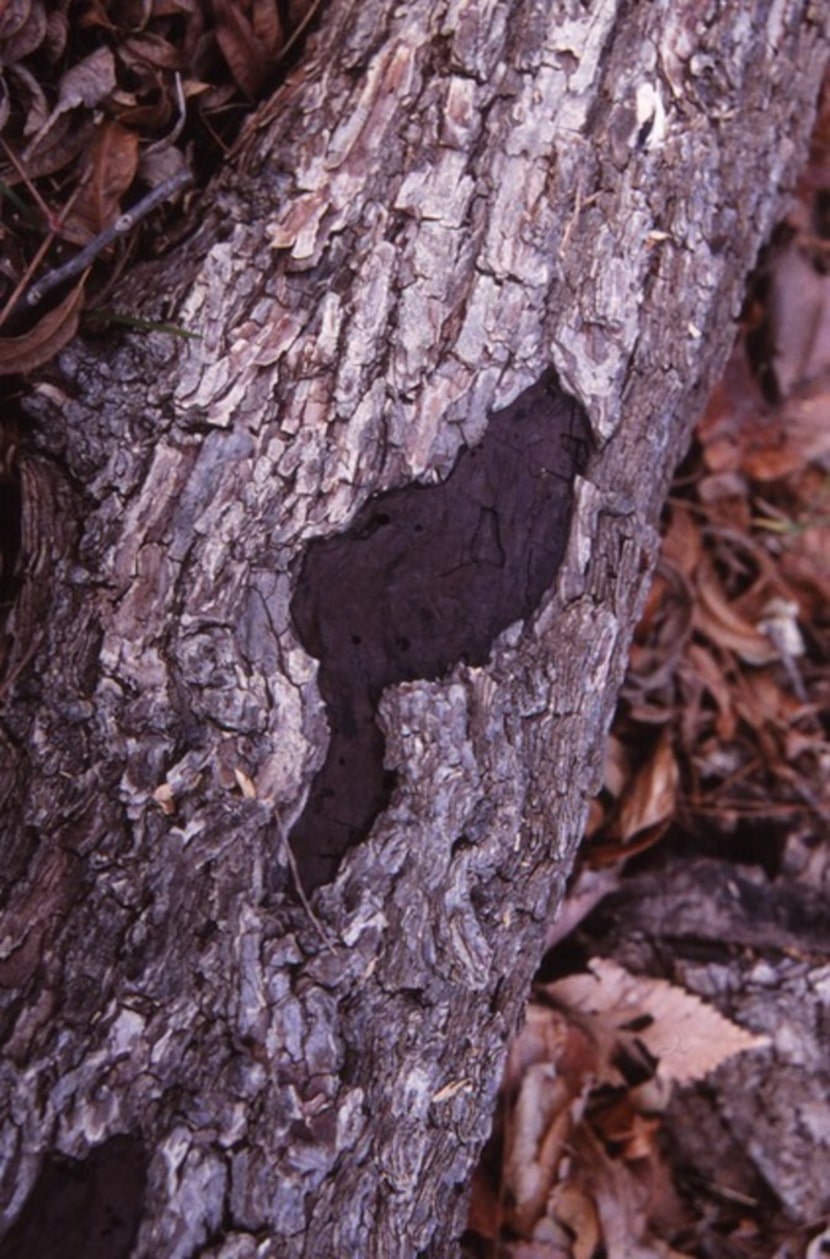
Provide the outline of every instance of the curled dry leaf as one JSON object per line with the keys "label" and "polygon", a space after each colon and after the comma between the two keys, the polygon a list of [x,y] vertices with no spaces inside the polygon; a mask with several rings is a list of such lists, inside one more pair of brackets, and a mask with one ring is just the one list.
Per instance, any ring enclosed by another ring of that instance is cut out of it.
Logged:
{"label": "curled dry leaf", "polygon": [[574,1120],[573,1109],[579,1105],[578,1099],[572,1097],[564,1081],[558,1077],[556,1065],[549,1062],[533,1064],[525,1073],[513,1113],[504,1171],[505,1183],[514,1204],[514,1225],[520,1234],[528,1235],[542,1211],[558,1170]]}
{"label": "curled dry leaf", "polygon": [[216,40],[233,78],[241,91],[251,98],[257,95],[265,79],[268,69],[266,50],[236,0],[214,0],[216,23]]}
{"label": "curled dry leaf", "polygon": [[692,750],[706,728],[706,720],[701,708],[700,695],[706,693],[715,703],[714,727],[719,738],[725,741],[734,738],[737,726],[737,719],[734,703],[734,689],[712,652],[701,644],[691,643],[681,670],[691,702],[687,702],[681,716],[681,727],[684,748],[688,751]]}
{"label": "curled dry leaf", "polygon": [[27,374],[47,362],[64,348],[76,333],[83,304],[85,276],[59,305],[47,313],[27,332],[15,337],[0,338],[0,375]]}
{"label": "curled dry leaf", "polygon": [[[648,1009],[656,1005],[642,982],[620,971],[626,982],[613,982],[607,973],[601,985],[594,974],[537,988],[556,1003],[532,1004],[526,1025],[511,1051],[512,1068],[504,1084],[504,1097],[516,1100],[504,1124],[501,1192],[486,1198],[482,1180],[477,1184],[477,1209],[470,1225],[492,1241],[506,1230],[521,1238],[529,1256],[537,1246],[559,1247],[572,1259],[592,1259],[599,1247],[616,1259],[648,1259],[675,1254],[654,1232],[666,1227],[675,1231],[680,1209],[658,1138],[659,1121],[654,1113],[666,1099],[627,1088],[617,1065],[623,1048],[637,1040],[628,1023],[637,1016],[639,1025],[662,1015],[643,1015],[643,1004],[632,1003],[630,985],[640,985],[636,992]],[[592,986],[590,999],[580,996],[578,982]],[[598,973],[608,964],[596,960],[592,965]],[[646,1049],[640,1055],[654,1068]],[[518,1254],[511,1242],[504,1253]],[[594,997],[597,988],[609,1002]]]}
{"label": "curled dry leaf", "polygon": [[[589,851],[588,859],[569,886],[567,895],[558,915],[546,933],[546,949],[551,949],[570,934],[606,896],[616,891],[620,883],[621,873],[619,866],[594,867],[591,863]],[[590,837],[591,832],[586,830],[586,835]]]}
{"label": "curled dry leaf", "polygon": [[66,49],[69,33],[69,23],[66,14],[58,9],[51,9],[47,15],[47,26],[44,39],[40,50],[50,64],[55,64],[63,56]]}
{"label": "curled dry leaf", "polygon": [[791,396],[781,409],[774,431],[765,430],[766,441],[761,441],[746,453],[745,466],[747,474],[758,481],[765,482],[789,476],[803,468],[806,461],[814,461],[826,464],[830,454],[830,375],[826,367],[823,375]]}
{"label": "curled dry leaf", "polygon": [[0,41],[5,46],[7,42],[16,36],[25,25],[29,18],[31,9],[31,0],[9,0],[0,9]]}
{"label": "curled dry leaf", "polygon": [[95,126],[91,115],[76,116],[67,114],[58,117],[54,123],[41,128],[36,139],[27,147],[25,163],[26,174],[31,181],[64,169],[91,144]]}
{"label": "curled dry leaf", "polygon": [[569,1259],[592,1259],[601,1247],[602,1235],[598,1216],[594,1202],[582,1187],[571,1181],[565,1181],[555,1186],[552,1193],[549,1208],[555,1219],[562,1224],[573,1241],[569,1251]]}
{"label": "curled dry leaf", "polygon": [[139,35],[125,39],[119,46],[119,58],[136,74],[146,76],[147,72],[164,70],[169,71],[177,70],[182,68],[181,52],[165,38],[156,32],[146,31]]}
{"label": "curled dry leaf", "polygon": [[139,137],[137,133],[112,120],[106,120],[97,127],[87,164],[86,178],[71,210],[62,227],[62,235],[78,244],[85,244],[116,220],[121,210],[121,199],[134,180],[139,158]]}
{"label": "curled dry leaf", "polygon": [[618,755],[606,759],[604,793],[597,803],[593,819],[593,829],[586,832],[591,840],[585,854],[588,867],[593,869],[610,866],[650,847],[660,839],[676,813],[680,774],[669,728],[665,728],[636,770],[631,770],[638,753],[632,748],[626,749],[618,740],[610,746]]}
{"label": "curled dry leaf", "polygon": [[[9,186],[25,185],[26,194],[9,200],[14,210],[5,216],[6,248],[0,269],[0,306],[8,306],[34,269],[59,271],[63,260],[52,241],[62,238],[83,246],[107,231],[120,210],[123,197],[140,204],[139,182],[156,189],[170,180],[192,150],[194,137],[224,154],[235,139],[241,114],[240,93],[256,99],[288,45],[301,37],[320,0],[0,0],[0,179]],[[105,267],[94,264],[89,286],[99,291],[98,277],[106,284]]]}
{"label": "curled dry leaf", "polygon": [[284,43],[284,32],[278,6],[275,0],[253,0],[252,15],[252,23],[254,34],[262,46],[267,56],[272,59],[279,53]]}
{"label": "curled dry leaf", "polygon": [[812,727],[814,733],[813,746],[825,746],[821,724],[817,721],[814,709],[791,692],[774,670],[766,669],[744,674],[735,680],[734,695],[735,710],[751,730],[755,731],[771,769],[778,772],[788,773],[793,767],[787,764],[789,759],[785,753],[786,737],[797,724],[803,725],[802,735],[806,737]]}
{"label": "curled dry leaf", "polygon": [[62,114],[82,106],[92,110],[116,87],[115,59],[111,50],[104,46],[97,49],[67,70],[60,82],[57,103],[47,123],[47,128]]}
{"label": "curled dry leaf", "polygon": [[758,665],[770,663],[778,658],[779,652],[762,633],[739,613],[727,597],[711,561],[707,558],[701,562],[698,575],[698,592],[699,598],[694,611],[694,623],[697,630],[719,647],[734,653],[747,664]]}
{"label": "curled dry leaf", "polygon": [[663,731],[649,756],[630,781],[622,797],[614,830],[623,844],[628,844],[644,832],[664,825],[675,815],[679,778],[679,772],[670,732]]}
{"label": "curled dry leaf", "polygon": [[0,27],[0,41],[3,61],[8,64],[17,62],[30,55],[39,48],[47,32],[47,15],[42,0],[36,0],[32,3],[18,1],[6,5],[2,14],[2,23]]}
{"label": "curled dry leaf", "polygon": [[682,503],[672,503],[667,526],[661,544],[661,558],[674,570],[690,581],[703,554],[704,546],[700,527],[691,510]]}
{"label": "curled dry leaf", "polygon": [[698,425],[696,434],[702,448],[705,467],[711,473],[739,472],[743,469],[746,452],[758,439],[758,434],[771,426],[778,428],[776,417],[764,398],[748,358],[745,340],[742,336],[736,343],[721,380],[712,392],[704,415]]}
{"label": "curled dry leaf", "polygon": [[172,144],[162,141],[141,152],[139,156],[138,173],[143,182],[150,188],[156,188],[172,179],[187,168],[187,162],[182,150]]}
{"label": "curled dry leaf", "polygon": [[[24,137],[32,134],[45,125],[49,110],[46,97],[35,76],[24,65],[11,65],[5,68],[10,78],[14,80],[15,91],[8,89],[10,96],[18,100],[21,112],[24,116],[23,131]],[[9,164],[4,162],[2,168],[4,180],[20,178],[13,166],[9,169]]]}
{"label": "curled dry leaf", "polygon": [[[608,1259],[692,1259],[689,1255],[676,1250],[659,1236],[654,1225],[678,1224],[680,1213],[670,1186],[668,1172],[655,1142],[639,1165],[610,1156],[603,1141],[599,1140],[588,1125],[582,1125],[575,1135],[576,1182],[595,1210],[602,1244],[594,1253],[601,1253]],[[663,1200],[674,1199],[669,1212],[664,1211]]]}
{"label": "curled dry leaf", "polygon": [[770,265],[770,331],[774,347],[773,366],[781,396],[787,396],[825,370],[830,359],[830,277],[817,267],[811,253],[801,245],[797,236],[774,252]]}
{"label": "curled dry leaf", "polygon": [[[627,700],[639,708],[644,705],[648,697],[660,692],[673,678],[679,658],[692,634],[693,593],[690,582],[685,575],[666,560],[661,560],[658,564],[642,617],[635,634],[625,692]],[[665,696],[659,693],[655,697],[664,721],[666,717]]]}
{"label": "curled dry leaf", "polygon": [[568,1244],[535,1238],[531,1241],[518,1241],[510,1244],[509,1251],[504,1252],[505,1259],[573,1259],[571,1248]]}

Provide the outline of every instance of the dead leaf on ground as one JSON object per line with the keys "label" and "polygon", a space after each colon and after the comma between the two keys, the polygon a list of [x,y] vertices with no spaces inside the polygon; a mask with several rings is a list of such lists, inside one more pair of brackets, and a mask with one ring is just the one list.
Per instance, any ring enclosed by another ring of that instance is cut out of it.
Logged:
{"label": "dead leaf on ground", "polygon": [[[25,155],[25,170],[28,180],[33,181],[62,170],[73,162],[91,143],[95,128],[91,114],[78,116],[66,114],[60,116],[50,125],[44,124],[35,140],[27,147]],[[13,183],[20,182],[20,175],[5,168],[3,176]]]}
{"label": "dead leaf on ground", "polygon": [[213,0],[216,19],[216,40],[235,82],[243,93],[250,97],[256,96],[265,80],[268,67],[268,55],[266,49],[235,0]]}
{"label": "dead leaf on ground", "polygon": [[779,652],[758,629],[743,617],[727,596],[711,560],[705,558],[700,565],[697,589],[698,597],[693,616],[695,629],[723,650],[735,653],[743,662],[752,665],[768,664],[778,658]]}
{"label": "dead leaf on ground", "polygon": [[62,225],[62,235],[77,244],[84,245],[117,219],[121,211],[121,199],[133,183],[139,159],[139,134],[113,120],[106,120],[97,129],[88,159],[86,177],[72,208]]}
{"label": "dead leaf on ground", "polygon": [[680,670],[680,676],[688,697],[681,716],[682,743],[685,750],[690,754],[710,724],[705,718],[699,700],[693,697],[696,689],[711,697],[715,707],[714,728],[720,740],[727,741],[734,737],[737,726],[737,716],[734,705],[734,688],[721,665],[707,646],[693,642],[689,647]]}
{"label": "dead leaf on ground", "polygon": [[686,1084],[700,1080],[735,1054],[766,1046],[769,1039],[747,1032],[686,991],[664,980],[632,975],[612,960],[599,958],[590,962],[590,975],[574,975],[544,987],[546,992],[570,1011],[590,1017],[592,1031],[604,1045],[616,1039],[642,1045],[657,1062],[656,1074],[666,1082]]}
{"label": "dead leaf on ground", "polygon": [[670,732],[663,731],[647,758],[627,785],[621,801],[613,830],[623,844],[628,844],[643,833],[665,825],[674,815],[676,809],[679,773]]}
{"label": "dead leaf on ground", "polygon": [[13,63],[26,57],[38,49],[44,38],[47,28],[47,16],[45,6],[42,2],[29,3],[19,0],[15,3],[7,3],[0,14],[0,46],[4,63]]}
{"label": "dead leaf on ground", "polygon": [[[746,1032],[684,990],[661,980],[635,976],[608,959],[594,958],[590,972],[536,987],[540,999],[529,1007],[526,1025],[512,1047],[503,1089],[505,1104],[514,1099],[503,1118],[501,1184],[490,1187],[481,1170],[476,1182],[470,1226],[492,1242],[506,1234],[520,1237],[524,1246],[560,1247],[571,1258],[591,1259],[600,1246],[609,1259],[685,1258],[664,1239],[677,1233],[686,1218],[660,1145],[661,1114],[674,1082],[695,1082],[732,1055],[767,1044],[766,1039]],[[641,1085],[628,1085],[634,1063]],[[507,1243],[506,1254],[518,1254],[514,1243]]]}
{"label": "dead leaf on ground", "polygon": [[[81,106],[93,110],[116,87],[115,57],[107,46],[102,46],[66,70],[60,81],[57,103],[45,125],[44,132],[48,130],[60,116]],[[34,139],[24,155],[27,160],[41,139],[39,134]]]}
{"label": "dead leaf on ground", "polygon": [[830,276],[817,266],[813,250],[796,235],[773,252],[769,265],[770,279],[769,321],[774,350],[772,363],[781,397],[788,397],[825,372],[830,361]]}
{"label": "dead leaf on ground", "polygon": [[[190,162],[196,145],[205,170],[204,147],[213,142],[219,161],[233,142],[245,111],[240,93],[255,101],[298,25],[317,5],[270,0],[76,0],[67,8],[65,0],[0,0],[0,179],[17,191],[3,220],[7,246],[0,274],[0,307],[9,305],[37,265],[42,275],[63,265],[67,257],[55,240],[84,246],[97,239],[118,216],[126,197],[134,207],[146,189],[164,185]],[[95,265],[87,288],[99,297],[106,268]]]}
{"label": "dead leaf on ground", "polygon": [[776,432],[780,431],[780,423],[774,411],[764,397],[747,355],[745,338],[741,336],[737,341],[720,380],[712,391],[705,412],[696,429],[696,435],[701,447],[706,471],[711,474],[733,473],[743,471],[747,447],[769,426],[773,426]]}
{"label": "dead leaf on ground", "polygon": [[252,15],[252,26],[254,34],[264,50],[268,58],[273,59],[281,50],[285,41],[284,32],[278,5],[275,0],[253,0]]}
{"label": "dead leaf on ground", "polygon": [[84,300],[85,276],[59,305],[45,315],[28,332],[15,337],[0,338],[0,375],[26,374],[47,362],[64,348],[76,333]]}

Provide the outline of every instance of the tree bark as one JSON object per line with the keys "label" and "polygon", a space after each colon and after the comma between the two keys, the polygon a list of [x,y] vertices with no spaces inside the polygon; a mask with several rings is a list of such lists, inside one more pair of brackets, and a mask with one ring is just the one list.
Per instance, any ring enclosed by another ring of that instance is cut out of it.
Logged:
{"label": "tree bark", "polygon": [[[366,3],[331,2],[299,68],[253,122],[209,197],[195,238],[130,283],[135,311],[197,332],[198,340],[134,334],[117,345],[76,342],[27,400],[21,592],[6,624],[2,729],[2,1220],[1,1255],[394,1257],[456,1254],[470,1168],[487,1133],[504,1050],[571,866],[653,557],[655,527],[671,473],[730,343],[748,272],[804,152],[828,41],[823,6],[802,0],[654,4],[652,0]],[[290,612],[309,543],[344,533],[374,494],[447,478],[460,450],[480,442],[491,417],[551,371],[588,416],[593,453],[575,474],[565,557],[540,605],[497,636],[487,657],[386,686],[379,703],[387,766],[397,783],[366,838],[304,902],[287,840],[326,756],[333,708]]]}

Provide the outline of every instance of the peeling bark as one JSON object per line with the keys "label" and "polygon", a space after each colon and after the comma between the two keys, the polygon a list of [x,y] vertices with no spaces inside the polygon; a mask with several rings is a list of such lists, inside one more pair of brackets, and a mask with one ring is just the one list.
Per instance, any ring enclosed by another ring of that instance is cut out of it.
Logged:
{"label": "peeling bark", "polygon": [[[806,142],[828,38],[823,6],[800,0],[693,3],[444,3],[332,2],[302,64],[252,126],[205,206],[203,226],[175,257],[138,275],[130,290],[138,311],[200,333],[186,344],[153,333],[104,348],[79,342],[63,355],[61,383],[42,382],[27,402],[21,592],[6,625],[0,777],[2,808],[2,1219],[9,1232],[0,1253],[47,1253],[46,1177],[57,1167],[99,1185],[128,1138],[139,1232],[113,1256],[444,1256],[455,1253],[470,1166],[487,1132],[502,1056],[576,847],[652,557],[653,531],[672,468],[729,344],[745,278]],[[395,789],[387,807],[307,910],[296,894],[285,841],[328,750],[328,726],[316,661],[303,647],[289,613],[297,575],[312,540],[344,533],[372,495],[447,477],[461,448],[477,445],[490,416],[551,369],[588,415],[596,451],[575,486],[569,545],[538,611],[499,634],[486,662],[457,663],[442,677],[387,686],[378,705]]]}

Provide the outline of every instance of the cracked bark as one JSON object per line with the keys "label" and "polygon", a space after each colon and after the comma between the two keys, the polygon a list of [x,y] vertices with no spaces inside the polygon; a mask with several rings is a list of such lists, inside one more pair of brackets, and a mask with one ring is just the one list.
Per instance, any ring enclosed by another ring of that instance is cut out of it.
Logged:
{"label": "cracked bark", "polygon": [[[27,401],[30,432],[21,467],[24,507],[21,593],[6,626],[2,729],[2,1198],[6,1254],[49,1252],[66,1202],[116,1202],[110,1256],[445,1256],[455,1253],[470,1166],[487,1131],[503,1052],[577,843],[651,559],[653,530],[671,470],[728,347],[745,277],[804,148],[827,42],[822,7],[800,0],[699,3],[492,4],[369,1],[356,10],[332,0],[302,64],[263,112],[208,199],[200,232],[171,259],[136,276],[130,294],[144,317],[172,319],[201,335],[184,344],[153,334],[104,348],[76,343]],[[379,706],[396,791],[366,840],[349,851],[335,881],[314,894],[312,921],[294,892],[284,844],[329,744],[316,660],[303,649],[289,614],[298,571],[311,541],[343,533],[373,494],[447,477],[461,447],[476,445],[490,416],[551,369],[587,412],[597,449],[576,485],[567,552],[539,610],[498,637],[487,660],[386,688]],[[87,1238],[107,1229],[90,1206]]]}

